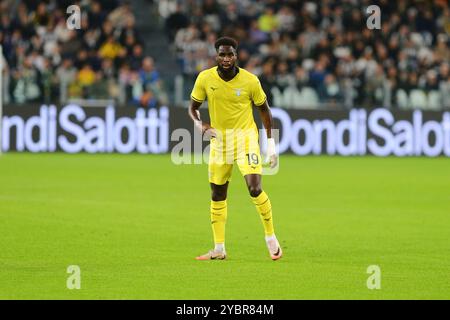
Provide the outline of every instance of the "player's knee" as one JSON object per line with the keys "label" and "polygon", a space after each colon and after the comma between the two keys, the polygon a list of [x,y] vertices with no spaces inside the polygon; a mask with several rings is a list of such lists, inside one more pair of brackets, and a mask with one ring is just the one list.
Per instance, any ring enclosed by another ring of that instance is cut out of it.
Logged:
{"label": "player's knee", "polygon": [[262,191],[261,187],[258,185],[252,185],[248,186],[248,188],[249,192],[251,196],[252,197],[256,197],[260,195]]}
{"label": "player's knee", "polygon": [[215,191],[214,193],[213,191],[211,196],[213,201],[222,201],[226,200],[227,196],[226,192],[219,192]]}

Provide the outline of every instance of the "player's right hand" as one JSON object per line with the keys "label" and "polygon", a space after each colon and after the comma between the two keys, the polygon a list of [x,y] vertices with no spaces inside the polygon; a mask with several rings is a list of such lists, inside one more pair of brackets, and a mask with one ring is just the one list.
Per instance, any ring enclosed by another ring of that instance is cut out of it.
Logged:
{"label": "player's right hand", "polygon": [[217,136],[217,134],[216,129],[215,129],[209,125],[206,126],[208,127],[203,130],[203,136],[205,136],[211,138],[216,138]]}
{"label": "player's right hand", "polygon": [[205,135],[210,138],[214,138],[217,137],[217,133],[216,130],[207,123],[205,123],[200,121],[195,124],[196,126],[202,134],[202,136],[206,136]]}

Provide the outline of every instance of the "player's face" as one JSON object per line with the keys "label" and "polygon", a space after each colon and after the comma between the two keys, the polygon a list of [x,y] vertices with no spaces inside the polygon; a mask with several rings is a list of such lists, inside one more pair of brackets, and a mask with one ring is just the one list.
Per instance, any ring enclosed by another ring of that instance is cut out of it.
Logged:
{"label": "player's face", "polygon": [[227,72],[233,69],[235,65],[237,58],[236,50],[231,46],[220,46],[217,54],[216,59],[218,66],[221,71]]}

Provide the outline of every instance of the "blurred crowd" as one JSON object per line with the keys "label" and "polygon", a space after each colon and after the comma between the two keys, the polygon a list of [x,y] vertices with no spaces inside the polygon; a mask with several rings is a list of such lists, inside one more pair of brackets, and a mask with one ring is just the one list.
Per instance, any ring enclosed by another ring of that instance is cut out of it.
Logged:
{"label": "blurred crowd", "polygon": [[[238,1],[226,0],[155,0],[165,24],[166,31],[176,53],[181,70],[187,79],[194,79],[201,70],[215,65],[214,58],[215,52],[214,43],[217,38],[224,35],[236,38],[239,43],[238,57],[239,65],[258,75],[271,103],[283,107],[301,107],[311,105],[343,105],[349,108],[355,106],[373,107],[378,106],[397,108],[419,107],[433,109],[450,108],[450,36],[450,13],[448,0],[423,1],[401,0],[396,1],[382,0],[340,0],[307,1],[297,0],[242,0]],[[381,10],[381,30],[369,29],[366,23],[369,16],[364,10],[370,5],[378,5]]]}
{"label": "blurred crowd", "polygon": [[[3,47],[3,54],[6,65],[4,81],[4,102],[20,104],[31,102],[50,103],[65,102],[71,99],[113,99],[122,104],[133,104],[145,107],[156,107],[164,97],[162,85],[152,57],[144,55],[144,45],[135,26],[136,20],[131,8],[132,3],[126,1],[110,0],[83,0],[79,1],[63,0],[34,1],[29,0],[0,0],[0,43]],[[65,11],[72,5],[77,5],[81,10],[80,29],[70,30],[67,25],[70,14]]]}

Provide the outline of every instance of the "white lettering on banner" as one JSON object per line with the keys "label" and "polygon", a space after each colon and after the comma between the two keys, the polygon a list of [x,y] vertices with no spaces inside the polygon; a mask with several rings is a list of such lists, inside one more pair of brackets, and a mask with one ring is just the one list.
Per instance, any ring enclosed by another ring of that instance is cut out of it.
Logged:
{"label": "white lettering on banner", "polygon": [[[306,119],[293,120],[285,110],[272,108],[272,117],[280,121],[281,134],[279,148],[280,153],[286,152],[290,148],[296,155],[320,154],[324,153],[330,155],[365,155],[368,151],[375,156],[386,156],[390,155],[403,156],[424,155],[432,157],[443,155],[450,156],[450,112],[442,113],[442,122],[432,121],[423,122],[422,111],[417,110],[413,112],[412,120],[403,120],[395,121],[393,114],[388,109],[378,108],[367,114],[367,110],[351,110],[348,118],[335,122],[328,119],[310,121]],[[321,145],[325,136],[326,145]],[[431,138],[434,138],[434,144],[431,146]],[[372,137],[368,139],[369,132]]]}
{"label": "white lettering on banner", "polygon": [[56,151],[57,147],[57,110],[56,106],[52,105],[49,108],[49,120],[48,141],[48,152],[52,152]]}
{"label": "white lettering on banner", "polygon": [[392,129],[395,135],[395,145],[398,147],[394,149],[394,154],[397,156],[407,156],[413,155],[413,129],[410,123],[404,120],[400,120],[393,125]]}
{"label": "white lettering on banner", "polygon": [[2,134],[2,150],[6,152],[10,149],[10,133],[14,126],[16,129],[16,151],[25,151],[24,138],[23,139],[24,131],[24,120],[19,116],[13,116],[11,117],[3,117]]}
{"label": "white lettering on banner", "polygon": [[[19,116],[3,117],[2,150],[7,151],[14,148],[11,144],[11,134],[15,131],[15,150],[20,151],[43,152],[55,152],[58,146],[63,152],[74,153],[85,151],[91,153],[116,151],[122,153],[127,153],[135,151],[142,153],[159,153],[168,152],[169,126],[168,122],[169,112],[167,107],[161,107],[158,112],[154,109],[148,111],[147,116],[145,110],[137,109],[135,118],[125,117],[115,118],[115,109],[107,106],[104,118],[95,116],[87,117],[84,109],[77,105],[71,104],[61,109],[58,118],[56,106],[42,105],[38,115],[32,116],[26,120]],[[59,127],[64,133],[58,136],[57,131]]]}
{"label": "white lettering on banner", "polygon": [[188,129],[183,128],[179,128],[173,131],[171,135],[171,141],[175,141],[179,142],[173,148],[171,152],[171,156],[172,162],[177,165],[184,164],[191,164],[191,154],[192,150],[191,135]]}
{"label": "white lettering on banner", "polygon": [[163,107],[159,109],[159,138],[158,153],[162,153],[170,151],[169,150],[169,110],[167,107]]}
{"label": "white lettering on banner", "polygon": [[[105,115],[107,132],[106,135],[108,137],[113,137],[114,133],[114,129],[115,113],[114,108],[110,107],[109,106],[106,110],[106,117]],[[106,142],[106,151],[110,153],[114,151],[114,144],[113,139],[107,139]]]}
{"label": "white lettering on banner", "polygon": [[442,123],[444,130],[444,154],[449,157],[450,157],[450,113],[444,113],[443,118],[443,123]]}
{"label": "white lettering on banner", "polygon": [[106,143],[105,138],[105,121],[98,117],[89,117],[85,122],[84,126],[88,131],[86,132],[85,139],[84,150],[90,153],[105,152]]}
{"label": "white lettering on banner", "polygon": [[419,138],[421,135],[422,117],[422,113],[419,111],[414,111],[413,116],[413,121],[414,139],[413,137],[414,143],[414,152],[417,156],[421,155],[422,143],[420,142],[422,142],[421,138]]}
{"label": "white lettering on banner", "polygon": [[[441,154],[443,150],[443,131],[441,126],[438,122],[434,121],[428,121],[423,125],[422,132],[422,138],[423,152],[427,155],[432,157],[437,156]],[[433,132],[435,137],[435,143],[433,147],[429,143],[429,137]]]}
{"label": "white lettering on banner", "polygon": [[365,155],[367,152],[367,114],[366,110],[362,109],[360,111],[359,109],[357,128],[359,128],[358,135],[358,154],[361,155]]}
{"label": "white lettering on banner", "polygon": [[[350,120],[343,120],[338,123],[336,129],[336,147],[338,154],[343,155],[353,155],[357,154],[357,144],[358,110],[351,110],[350,113]],[[344,135],[347,130],[349,136],[349,140],[348,145],[345,145],[344,140]]]}
{"label": "white lettering on banner", "polygon": [[[115,127],[114,139],[116,148],[119,153],[129,153],[133,151],[136,147],[136,134],[135,134],[137,127],[132,119],[126,117],[122,117],[117,120]],[[128,133],[128,137],[126,141],[122,141],[122,133],[124,130]]]}
{"label": "white lettering on banner", "polygon": [[[292,119],[286,110],[272,107],[272,117],[279,121],[281,135],[279,139],[278,150],[280,154],[290,150],[297,155],[319,154],[338,155],[364,155],[368,153],[378,156],[418,156],[423,155],[433,157],[444,155],[450,158],[450,112],[440,113],[441,120],[425,120],[421,110],[414,111],[410,119],[396,120],[391,110],[380,108],[370,111],[362,109],[352,109],[347,118],[337,120],[327,119]],[[53,105],[43,105],[36,114],[26,118],[18,115],[3,116],[1,148],[6,152],[10,150],[38,152],[53,152],[57,150],[72,153],[84,151],[89,153],[114,152],[164,153],[169,151],[169,141],[173,141],[169,135],[169,111],[167,107],[149,110],[137,109],[134,117],[116,117],[116,109],[111,106],[106,108],[103,116],[87,116],[86,110],[75,104],[70,104],[59,110]],[[189,150],[195,153],[194,163],[203,163],[203,158],[207,157],[207,150],[202,150],[202,141],[201,137],[194,140],[194,145],[188,148],[187,142],[183,141],[182,152]],[[261,131],[262,151],[265,152],[265,131]],[[187,161],[187,158],[179,161]]]}
{"label": "white lettering on banner", "polygon": [[[48,126],[48,108],[40,108],[40,116],[34,116],[29,119],[25,124],[24,132],[25,144],[28,150],[32,152],[40,152],[45,150],[47,145],[47,130],[43,130]],[[38,142],[33,141],[33,137],[32,132],[36,127],[40,133]]]}
{"label": "white lettering on banner", "polygon": [[83,147],[84,143],[84,130],[78,125],[70,121],[69,117],[72,115],[79,121],[84,121],[86,117],[85,113],[82,108],[76,105],[69,105],[61,110],[59,120],[60,125],[63,130],[69,133],[75,137],[75,142],[71,143],[66,136],[61,136],[57,139],[62,150],[69,153],[76,153],[81,151]]}
{"label": "white lettering on banner", "polygon": [[371,153],[380,156],[387,156],[391,154],[393,149],[393,136],[391,132],[385,127],[378,122],[383,119],[385,123],[390,126],[394,123],[394,119],[391,112],[387,110],[383,109],[375,109],[369,116],[368,125],[371,132],[376,136],[380,138],[384,141],[384,145],[379,145],[375,139],[369,139],[368,143],[368,147]]}
{"label": "white lettering on banner", "polygon": [[147,148],[145,136],[145,131],[146,127],[145,120],[145,111],[142,109],[138,109],[136,113],[136,117],[137,137],[137,142],[136,148],[139,153],[147,153]]}

